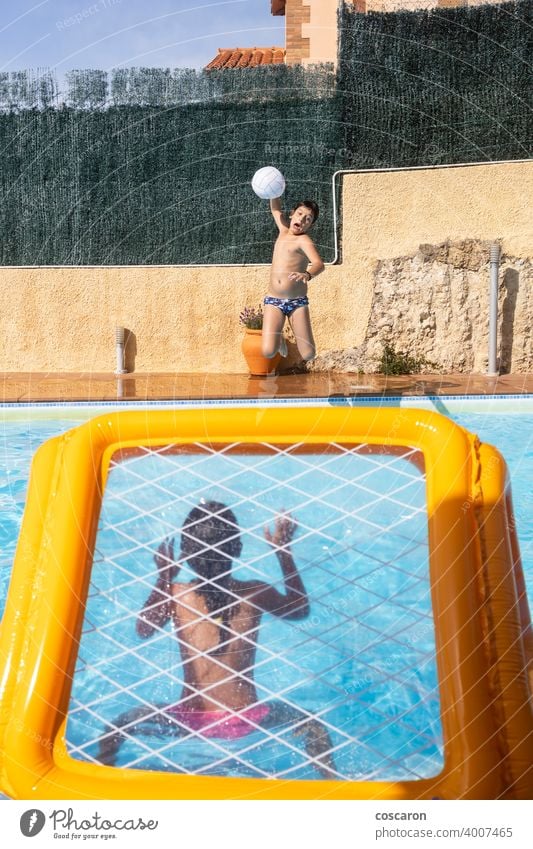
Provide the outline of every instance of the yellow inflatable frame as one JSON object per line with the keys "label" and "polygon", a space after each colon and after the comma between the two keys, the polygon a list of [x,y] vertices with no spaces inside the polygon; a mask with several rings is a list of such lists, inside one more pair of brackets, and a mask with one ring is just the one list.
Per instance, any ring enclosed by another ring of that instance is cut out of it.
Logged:
{"label": "yellow inflatable frame", "polygon": [[[0,635],[0,786],[10,797],[22,799],[328,799],[533,798],[533,778],[531,764],[533,725],[528,667],[532,659],[531,626],[522,575],[505,462],[498,452],[437,413],[399,408],[289,408],[126,411],[99,417],[42,445],[34,457],[25,512]],[[115,452],[134,447],[192,443],[229,444],[238,442],[317,445],[333,443],[385,446],[392,453],[403,447],[417,448],[426,472],[430,575],[444,743],[444,770],[435,778],[401,782],[295,781],[177,775],[96,765],[69,758],[63,736],[92,562],[97,523],[110,460]]]}

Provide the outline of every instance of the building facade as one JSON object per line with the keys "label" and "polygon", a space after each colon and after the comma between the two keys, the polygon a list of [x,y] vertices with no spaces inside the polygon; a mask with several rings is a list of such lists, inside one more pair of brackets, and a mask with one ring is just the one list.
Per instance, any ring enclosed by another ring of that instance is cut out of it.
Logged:
{"label": "building facade", "polygon": [[[340,0],[271,0],[272,15],[286,15],[286,64],[315,64],[325,62],[335,62],[337,55],[337,14]],[[448,8],[472,5],[497,4],[501,0],[347,0],[352,2],[358,12],[381,12],[414,11],[435,8]]]}

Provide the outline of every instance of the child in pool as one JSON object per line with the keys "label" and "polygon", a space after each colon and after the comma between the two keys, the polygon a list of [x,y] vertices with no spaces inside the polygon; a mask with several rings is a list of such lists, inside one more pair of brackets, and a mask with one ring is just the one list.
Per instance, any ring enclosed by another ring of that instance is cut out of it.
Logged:
{"label": "child in pool", "polygon": [[204,737],[235,739],[258,729],[290,730],[304,739],[307,752],[322,777],[335,777],[329,734],[322,724],[294,706],[281,702],[259,702],[253,678],[258,630],[265,611],[287,620],[304,619],[309,613],[308,596],[292,556],[290,545],[297,525],[288,514],[277,516],[273,532],[265,528],[265,538],[274,549],[283,573],[285,594],[259,580],[241,581],[231,577],[232,560],[240,556],[242,545],[236,518],[230,509],[218,502],[203,502],[190,512],[182,528],[180,559],[185,560],[198,577],[186,583],[174,583],[180,567],[174,556],[174,540],[167,539],[159,547],[155,560],[159,572],[156,584],[137,620],[137,633],[146,639],[171,619],[179,642],[183,665],[184,685],[178,704],[137,707],[121,715],[101,739],[98,759],[104,764],[113,764],[124,737],[137,733],[150,734],[168,733],[183,737],[198,731]]}
{"label": "child in pool", "polygon": [[291,323],[299,352],[305,362],[315,358],[315,348],[310,319],[307,291],[309,282],[324,270],[324,265],[308,232],[318,218],[319,208],[315,202],[307,200],[297,203],[288,218],[282,213],[280,197],[270,201],[271,211],[279,230],[273,253],[269,290],[264,300],[262,350],[264,357],[271,358],[279,352],[283,356],[287,355],[286,343],[282,333],[286,317]]}

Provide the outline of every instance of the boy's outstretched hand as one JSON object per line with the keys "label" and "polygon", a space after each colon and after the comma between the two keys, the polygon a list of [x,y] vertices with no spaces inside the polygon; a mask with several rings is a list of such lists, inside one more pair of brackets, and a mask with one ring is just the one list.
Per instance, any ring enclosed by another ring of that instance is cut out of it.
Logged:
{"label": "boy's outstretched hand", "polygon": [[274,526],[274,530],[273,534],[266,525],[264,531],[265,538],[270,545],[277,549],[283,549],[288,547],[294,536],[298,524],[294,521],[289,513],[283,513],[276,517]]}
{"label": "boy's outstretched hand", "polygon": [[179,567],[175,560],[174,549],[174,538],[166,538],[158,547],[157,552],[154,556],[154,560],[159,571],[159,581],[165,583],[171,583],[176,577],[179,571]]}

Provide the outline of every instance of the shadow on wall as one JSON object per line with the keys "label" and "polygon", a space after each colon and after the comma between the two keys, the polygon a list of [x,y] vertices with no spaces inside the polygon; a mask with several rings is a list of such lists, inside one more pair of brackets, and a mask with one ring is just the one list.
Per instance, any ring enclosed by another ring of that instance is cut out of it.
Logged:
{"label": "shadow on wall", "polygon": [[125,367],[128,373],[131,373],[135,371],[135,360],[137,353],[137,341],[135,333],[128,328],[124,328],[124,337],[125,359]]}
{"label": "shadow on wall", "polygon": [[505,290],[505,294],[502,309],[501,334],[501,351],[500,366],[499,370],[501,374],[511,372],[513,348],[514,336],[514,328],[516,307],[519,289],[519,273],[514,269],[507,269],[504,274],[503,281]]}

